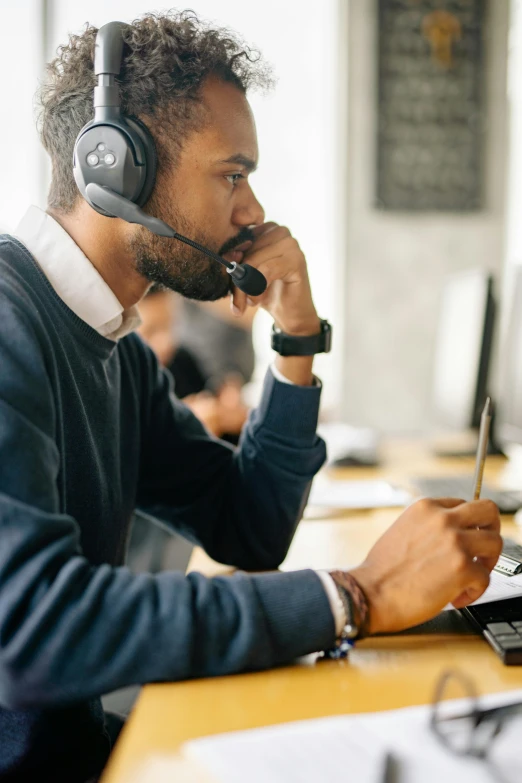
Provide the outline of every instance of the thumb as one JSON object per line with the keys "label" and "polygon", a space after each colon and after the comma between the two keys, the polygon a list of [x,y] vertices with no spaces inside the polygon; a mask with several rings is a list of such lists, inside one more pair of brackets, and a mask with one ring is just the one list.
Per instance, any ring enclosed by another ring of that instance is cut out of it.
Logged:
{"label": "thumb", "polygon": [[445,508],[454,508],[463,504],[469,501],[463,499],[453,498],[447,497],[449,498],[439,498],[433,499],[433,502]]}

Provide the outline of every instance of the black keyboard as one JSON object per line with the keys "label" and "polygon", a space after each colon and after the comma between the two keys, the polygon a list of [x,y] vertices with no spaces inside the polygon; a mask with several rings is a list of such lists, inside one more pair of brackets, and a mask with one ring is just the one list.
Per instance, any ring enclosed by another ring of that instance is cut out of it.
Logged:
{"label": "black keyboard", "polygon": [[[421,477],[412,479],[411,484],[419,490],[422,495],[429,497],[450,497],[468,499],[472,496],[473,477],[464,475],[455,477]],[[480,497],[493,500],[499,508],[500,512],[506,514],[512,514],[522,507],[522,491],[496,490],[483,483]]]}
{"label": "black keyboard", "polygon": [[[472,621],[473,625],[478,628],[488,642],[506,665],[522,665],[522,596],[502,601],[493,602],[476,606],[467,607],[461,611],[467,619]],[[509,557],[518,562],[522,562],[522,546],[511,538],[504,538],[502,554]]]}
{"label": "black keyboard", "polygon": [[522,563],[522,545],[516,541],[510,538],[504,537],[503,540],[502,554],[507,556]]}
{"label": "black keyboard", "polygon": [[461,610],[462,614],[480,631],[496,653],[506,665],[522,665],[522,597],[467,607]]}

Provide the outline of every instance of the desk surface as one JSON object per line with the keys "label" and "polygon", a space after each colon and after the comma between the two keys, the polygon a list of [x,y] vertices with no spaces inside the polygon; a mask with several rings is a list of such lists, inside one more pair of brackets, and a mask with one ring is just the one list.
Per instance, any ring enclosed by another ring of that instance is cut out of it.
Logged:
{"label": "desk surface", "polygon": [[[430,702],[437,676],[446,668],[465,668],[474,678],[482,693],[522,687],[522,667],[504,667],[481,637],[473,634],[463,619],[455,613],[446,613],[436,620],[412,632],[370,639],[358,644],[346,662],[307,662],[267,672],[144,687],[103,777],[103,783],[124,783],[148,756],[158,753],[176,753],[184,741],[209,734],[329,715],[380,710]],[[348,566],[360,561],[374,542],[399,514],[398,510],[385,510],[346,513],[307,519],[301,523],[283,568],[287,570],[306,567],[331,568],[344,563]],[[390,448],[384,467],[378,470],[344,470],[340,475],[345,478],[369,478],[384,477],[400,481],[410,475],[469,472],[473,470],[473,460],[435,460],[416,444],[404,444]],[[196,550],[189,567],[211,575],[226,570]],[[485,479],[494,482],[502,467],[501,457],[488,458]],[[514,524],[506,519],[503,532],[522,541]]]}

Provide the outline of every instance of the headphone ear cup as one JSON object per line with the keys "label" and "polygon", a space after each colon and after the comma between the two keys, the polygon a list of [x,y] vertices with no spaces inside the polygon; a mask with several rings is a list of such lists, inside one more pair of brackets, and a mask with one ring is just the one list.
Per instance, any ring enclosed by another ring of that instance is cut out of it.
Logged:
{"label": "headphone ear cup", "polygon": [[145,157],[145,180],[141,191],[138,197],[134,201],[138,206],[142,207],[149,198],[155,185],[158,163],[156,146],[149,130],[142,121],[135,117],[125,116],[125,122],[133,132],[137,135],[141,142]]}
{"label": "headphone ear cup", "polygon": [[81,194],[96,211],[108,216],[106,212],[92,203],[86,193],[87,184],[94,183],[112,190],[125,198],[141,206],[148,200],[155,183],[157,164],[157,156],[153,139],[145,125],[135,118],[125,118],[119,121],[91,122],[82,129],[75,143],[73,159],[73,171],[75,180]]}

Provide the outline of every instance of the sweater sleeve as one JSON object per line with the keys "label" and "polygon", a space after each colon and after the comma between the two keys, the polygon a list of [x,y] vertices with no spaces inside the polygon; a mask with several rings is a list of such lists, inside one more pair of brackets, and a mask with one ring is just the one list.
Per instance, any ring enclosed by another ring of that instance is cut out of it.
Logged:
{"label": "sweater sleeve", "polygon": [[319,577],[312,571],[250,575],[240,573],[230,578],[207,579],[197,573],[187,576],[174,572],[134,575],[126,568],[91,564],[82,553],[78,523],[69,515],[61,513],[57,480],[60,459],[53,432],[58,418],[46,361],[53,361],[42,347],[45,338],[25,313],[16,312],[9,302],[1,299],[2,325],[0,332],[0,614],[0,704],[9,709],[25,709],[37,706],[57,706],[91,698],[127,685],[266,668],[331,645],[335,636],[332,615]]}
{"label": "sweater sleeve", "polygon": [[151,381],[150,412],[143,445],[142,475],[137,502],[171,524],[182,534],[202,546],[214,560],[250,570],[275,569],[284,560],[307,500],[312,479],[325,460],[325,445],[316,433],[321,386],[302,387],[278,381],[269,369],[266,376],[260,405],[250,416],[243,430],[238,450],[210,436],[191,412],[171,392],[168,376],[149,355]]}

